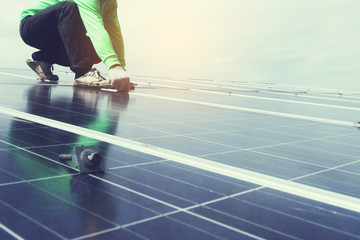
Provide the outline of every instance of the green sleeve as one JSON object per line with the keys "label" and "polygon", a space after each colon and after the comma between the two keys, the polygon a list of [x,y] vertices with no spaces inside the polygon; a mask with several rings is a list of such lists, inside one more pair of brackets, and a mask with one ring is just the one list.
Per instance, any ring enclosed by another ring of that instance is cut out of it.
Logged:
{"label": "green sleeve", "polygon": [[105,28],[109,34],[112,42],[112,45],[116,53],[118,60],[123,67],[125,67],[125,62],[124,43],[118,18],[117,11],[117,3],[118,2],[114,1],[114,5],[107,8],[109,10],[108,11],[104,13],[104,18],[103,16]]}
{"label": "green sleeve", "polygon": [[[124,53],[124,48],[121,35],[120,28],[118,28],[117,36],[121,38],[120,44],[116,43],[115,46],[117,46],[120,55],[119,57],[121,61],[119,61],[118,56],[113,47],[113,42],[115,43],[116,39],[112,40],[109,34],[105,28],[103,17],[101,16],[100,5],[100,0],[75,0],[79,8],[80,14],[85,26],[87,33],[91,40],[97,53],[100,58],[108,68],[114,65],[119,64],[125,68]],[[112,4],[116,3],[116,0],[112,0],[104,4]],[[108,6],[109,9],[114,6]]]}

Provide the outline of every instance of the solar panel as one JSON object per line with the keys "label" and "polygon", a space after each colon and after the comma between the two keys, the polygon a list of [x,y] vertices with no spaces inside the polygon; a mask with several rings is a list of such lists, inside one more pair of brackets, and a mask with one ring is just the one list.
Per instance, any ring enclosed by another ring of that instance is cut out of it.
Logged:
{"label": "solar panel", "polygon": [[[30,71],[19,69],[0,69],[0,83],[3,89],[0,100],[0,239],[360,239],[360,211],[359,190],[360,176],[359,123],[360,119],[359,94],[352,92],[273,84],[185,78],[171,78],[140,76],[132,76],[132,81],[137,83],[136,90],[125,93],[72,87],[72,74],[60,73],[60,84],[49,84],[38,82]],[[106,171],[92,174],[80,174],[70,161],[59,161],[58,154],[72,154],[74,147],[96,145],[100,150]]]}

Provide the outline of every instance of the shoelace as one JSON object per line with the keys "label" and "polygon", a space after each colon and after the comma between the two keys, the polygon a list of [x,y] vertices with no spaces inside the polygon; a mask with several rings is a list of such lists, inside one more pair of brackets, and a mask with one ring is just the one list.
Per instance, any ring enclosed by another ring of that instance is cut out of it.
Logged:
{"label": "shoelace", "polygon": [[102,76],[101,75],[99,71],[100,70],[98,70],[95,68],[94,68],[90,70],[87,75],[91,77],[93,77],[100,81],[104,81],[107,79]]}

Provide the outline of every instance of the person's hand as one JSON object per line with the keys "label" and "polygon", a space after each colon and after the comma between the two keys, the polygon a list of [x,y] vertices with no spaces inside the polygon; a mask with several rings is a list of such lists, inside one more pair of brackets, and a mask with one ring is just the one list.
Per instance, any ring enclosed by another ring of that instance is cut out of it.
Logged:
{"label": "person's hand", "polygon": [[112,66],[109,70],[109,79],[112,83],[113,80],[119,79],[128,78],[128,77],[125,70],[119,65],[116,65]]}
{"label": "person's hand", "polygon": [[130,89],[130,80],[126,73],[126,71],[119,65],[113,65],[109,70],[109,79],[111,83],[112,86],[122,92],[128,92]]}

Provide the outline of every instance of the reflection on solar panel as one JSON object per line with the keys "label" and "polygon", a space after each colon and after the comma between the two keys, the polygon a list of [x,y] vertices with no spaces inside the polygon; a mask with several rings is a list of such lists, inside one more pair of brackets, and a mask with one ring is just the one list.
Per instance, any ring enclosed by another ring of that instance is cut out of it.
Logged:
{"label": "reflection on solar panel", "polygon": [[[72,87],[70,75],[62,72],[59,84],[39,83],[30,71],[18,69],[0,69],[0,83],[3,90],[0,98],[0,239],[207,239],[360,239],[360,150],[359,146],[360,93],[263,83],[133,76],[132,81],[138,84],[136,90],[126,93]],[[95,145],[99,147],[106,171],[102,173],[82,174],[69,162],[59,160],[58,155],[64,153],[71,154],[74,146]]]}

